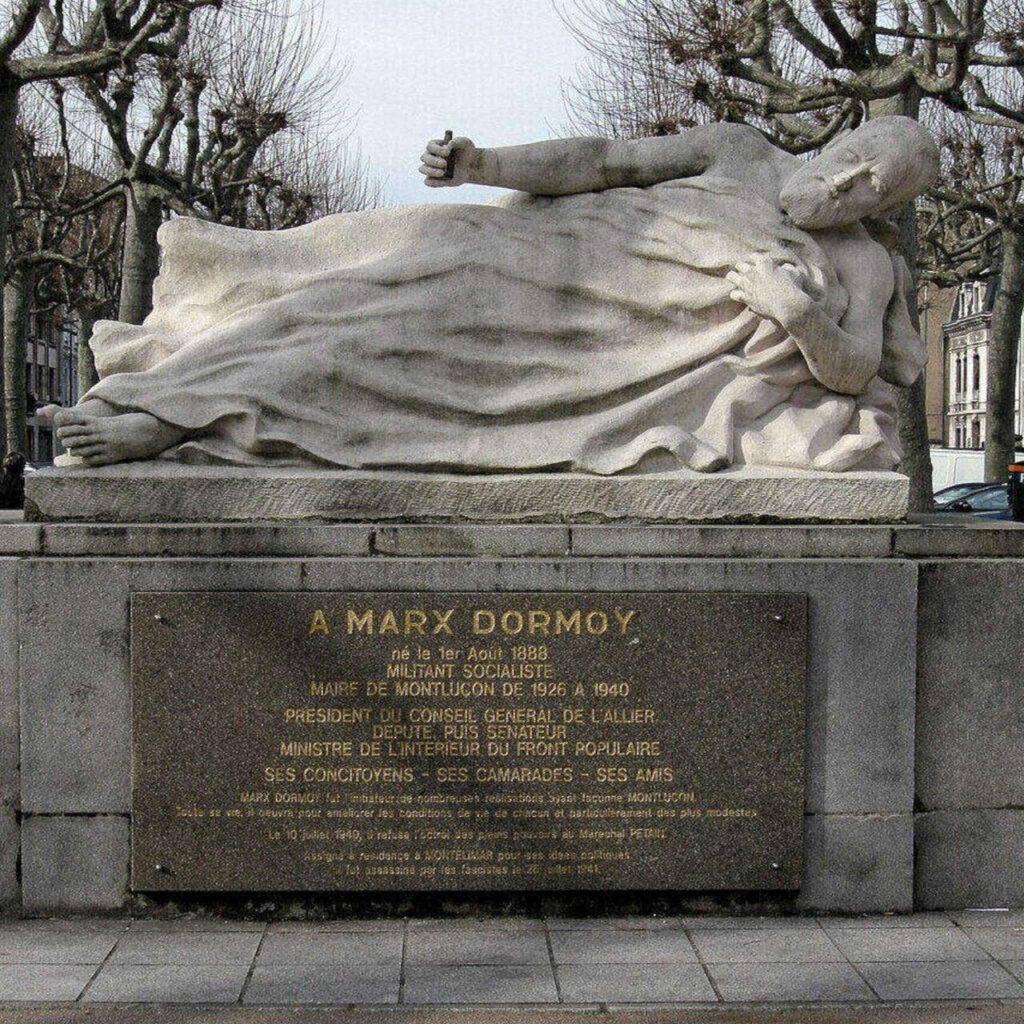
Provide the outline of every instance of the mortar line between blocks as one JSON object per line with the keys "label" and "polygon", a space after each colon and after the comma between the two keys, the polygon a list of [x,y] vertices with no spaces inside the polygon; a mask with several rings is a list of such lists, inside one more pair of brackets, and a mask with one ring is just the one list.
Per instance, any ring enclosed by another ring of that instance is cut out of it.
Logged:
{"label": "mortar line between blocks", "polygon": [[550,930],[546,918],[543,923],[545,939],[557,997],[558,1003],[561,1004],[565,1002],[562,991],[558,969],[554,956]]}
{"label": "mortar line between blocks", "polygon": [[241,988],[237,1001],[238,1006],[242,1004],[254,973],[257,961],[262,949],[264,942],[269,930],[269,925],[265,923],[261,932],[259,940]]}
{"label": "mortar line between blocks", "polygon": [[708,967],[696,943],[691,929],[685,928],[684,932],[707,979],[713,991],[718,1002],[725,1002],[724,998]]}
{"label": "mortar line between blocks", "polygon": [[400,967],[399,984],[397,1004],[404,1005],[407,962],[407,953],[409,930],[409,918],[404,918],[403,925],[402,948]]}
{"label": "mortar line between blocks", "polygon": [[101,963],[97,967],[82,990],[73,1002],[82,1002],[103,969],[111,960],[119,946],[124,936],[128,934],[131,922],[126,922],[117,939]]}

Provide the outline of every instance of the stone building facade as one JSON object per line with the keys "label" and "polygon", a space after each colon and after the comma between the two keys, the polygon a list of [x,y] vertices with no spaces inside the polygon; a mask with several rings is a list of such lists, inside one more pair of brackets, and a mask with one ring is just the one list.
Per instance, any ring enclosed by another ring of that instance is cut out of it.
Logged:
{"label": "stone building facade", "polygon": [[[949,318],[944,327],[945,368],[945,445],[950,448],[982,449],[984,445],[987,392],[987,352],[995,293],[995,280],[967,282],[959,287]],[[1019,352],[1015,393],[1015,434],[1022,434],[1022,395],[1023,353]]]}
{"label": "stone building facade", "polygon": [[[59,309],[33,314],[30,320],[26,349],[26,390],[31,411],[33,399],[37,407],[51,403],[66,406],[76,404],[78,397],[78,371],[77,330],[75,321]],[[29,415],[27,423],[27,458],[32,462],[49,463],[58,452],[57,445],[51,428],[34,415]]]}

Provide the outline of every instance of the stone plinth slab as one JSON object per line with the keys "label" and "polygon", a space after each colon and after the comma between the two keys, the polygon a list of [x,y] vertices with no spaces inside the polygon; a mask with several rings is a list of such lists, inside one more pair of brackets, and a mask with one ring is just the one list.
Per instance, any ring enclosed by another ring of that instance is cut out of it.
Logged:
{"label": "stone plinth slab", "polygon": [[485,476],[382,472],[185,466],[157,461],[88,469],[58,469],[33,474],[29,481],[26,514],[29,519],[107,522],[226,522],[300,520],[409,520],[511,522],[632,520],[666,522],[823,521],[892,522],[906,515],[908,480],[900,474],[877,472],[835,474],[745,467],[707,475],[692,471],[609,477],[559,473]]}

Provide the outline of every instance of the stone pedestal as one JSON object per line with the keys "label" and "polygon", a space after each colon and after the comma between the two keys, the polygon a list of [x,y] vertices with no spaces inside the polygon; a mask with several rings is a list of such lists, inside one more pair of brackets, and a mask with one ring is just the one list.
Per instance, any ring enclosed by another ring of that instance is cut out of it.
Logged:
{"label": "stone pedestal", "polygon": [[1024,529],[991,525],[974,528],[928,526],[412,525],[145,525],[0,522],[0,898],[29,912],[115,909],[129,902],[130,726],[129,604],[131,594],[146,591],[660,591],[803,593],[810,599],[803,883],[799,896],[781,898],[781,905],[806,910],[883,911],[1021,903],[1024,872],[1024,773],[1016,770],[1024,744],[1018,681],[1024,653],[1019,611],[1024,605]]}

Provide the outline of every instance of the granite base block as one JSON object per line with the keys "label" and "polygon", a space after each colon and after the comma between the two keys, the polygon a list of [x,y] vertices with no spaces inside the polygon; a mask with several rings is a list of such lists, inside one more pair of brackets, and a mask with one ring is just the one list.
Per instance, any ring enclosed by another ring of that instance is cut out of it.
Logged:
{"label": "granite base block", "polygon": [[19,659],[18,628],[18,559],[0,559],[0,808],[16,811],[20,803],[19,760],[19,686],[18,681]]}
{"label": "granite base block", "polygon": [[919,604],[919,678],[916,733],[918,802],[922,810],[1024,808],[1024,617],[1024,559],[964,559],[922,562],[920,569]]}
{"label": "granite base block", "polygon": [[543,521],[827,521],[892,522],[906,517],[908,478],[886,472],[828,473],[744,467],[707,475],[693,471],[607,477],[568,473],[472,476],[399,472],[197,467],[157,461],[88,469],[54,469],[33,474],[28,480],[26,514],[29,519],[110,522],[218,522],[304,520],[419,520],[504,522]]}
{"label": "granite base block", "polygon": [[130,807],[130,724],[129,603],[131,592],[163,590],[301,590],[302,563],[296,560],[256,559],[51,559],[26,560],[22,565],[20,620],[21,631],[22,808],[36,814],[126,814]]}
{"label": "granite base block", "polygon": [[915,829],[915,885],[917,905],[923,909],[950,909],[1024,906],[1024,810],[949,810],[916,815]]}
{"label": "granite base block", "polygon": [[53,912],[67,913],[111,911],[121,909],[128,900],[129,843],[129,819],[121,816],[28,816],[22,822],[22,866],[23,910],[28,913]]}
{"label": "granite base block", "polygon": [[16,813],[4,807],[0,812],[0,913],[16,912],[20,908],[21,898],[20,884],[18,876],[18,866],[20,854],[20,828]]}
{"label": "granite base block", "polygon": [[907,912],[914,908],[913,850],[913,816],[909,814],[877,815],[810,815],[804,818],[805,881],[798,899],[798,906],[807,909],[828,908],[832,911],[848,913]]}

